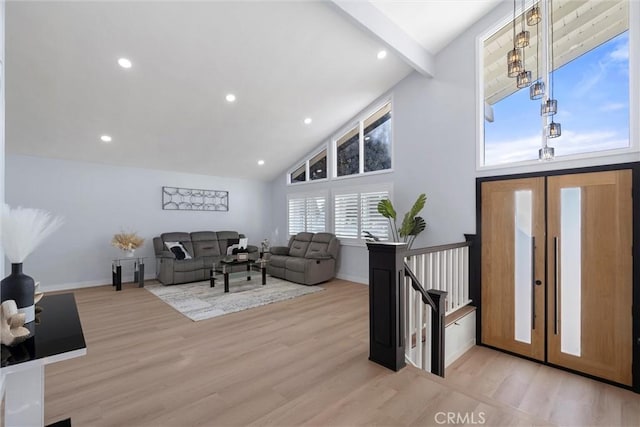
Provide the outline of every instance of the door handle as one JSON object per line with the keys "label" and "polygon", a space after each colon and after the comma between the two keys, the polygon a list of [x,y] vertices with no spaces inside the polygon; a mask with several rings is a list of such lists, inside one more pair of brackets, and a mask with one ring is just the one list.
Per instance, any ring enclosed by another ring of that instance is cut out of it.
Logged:
{"label": "door handle", "polygon": [[536,274],[535,269],[535,251],[536,247],[535,242],[535,238],[533,235],[531,238],[531,275],[532,273],[531,282],[531,318],[532,330],[535,330],[535,311],[536,306],[535,299],[535,287],[540,281],[535,279]]}
{"label": "door handle", "polygon": [[554,335],[558,335],[558,313],[559,309],[558,298],[559,267],[559,250],[558,237],[554,237]]}

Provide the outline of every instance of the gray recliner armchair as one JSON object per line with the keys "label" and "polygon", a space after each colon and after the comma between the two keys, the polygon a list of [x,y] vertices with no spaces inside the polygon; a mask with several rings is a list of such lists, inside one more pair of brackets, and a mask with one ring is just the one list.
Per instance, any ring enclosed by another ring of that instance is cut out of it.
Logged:
{"label": "gray recliner armchair", "polygon": [[291,237],[287,247],[274,247],[270,249],[271,256],[266,271],[272,276],[307,285],[314,285],[335,278],[340,244],[339,240],[332,233],[313,233],[303,232]]}

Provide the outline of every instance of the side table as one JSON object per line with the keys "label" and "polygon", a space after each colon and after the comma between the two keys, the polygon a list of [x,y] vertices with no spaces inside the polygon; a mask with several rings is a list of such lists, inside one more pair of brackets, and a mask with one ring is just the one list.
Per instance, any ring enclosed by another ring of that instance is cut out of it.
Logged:
{"label": "side table", "polygon": [[144,263],[145,257],[130,257],[126,258],[119,258],[112,260],[112,286],[115,286],[117,292],[122,290],[122,263],[133,262],[134,272],[134,282],[137,282],[140,288],[144,287],[144,275],[145,267]]}

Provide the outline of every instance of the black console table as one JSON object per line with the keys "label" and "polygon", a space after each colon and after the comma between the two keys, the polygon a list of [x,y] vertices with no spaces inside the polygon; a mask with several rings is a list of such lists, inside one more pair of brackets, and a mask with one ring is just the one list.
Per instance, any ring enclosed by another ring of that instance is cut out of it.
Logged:
{"label": "black console table", "polygon": [[54,295],[47,295],[36,305],[42,309],[36,316],[36,322],[25,325],[34,331],[34,335],[19,345],[12,347],[1,346],[1,365],[6,384],[5,413],[4,419],[7,426],[44,426],[44,365],[86,355],[86,345],[73,293]]}

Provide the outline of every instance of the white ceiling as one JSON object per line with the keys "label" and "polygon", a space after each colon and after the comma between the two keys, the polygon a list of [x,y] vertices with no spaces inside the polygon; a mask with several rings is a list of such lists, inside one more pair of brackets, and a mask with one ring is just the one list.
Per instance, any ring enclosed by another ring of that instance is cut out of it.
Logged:
{"label": "white ceiling", "polygon": [[391,20],[432,54],[436,54],[467,28],[492,9],[503,0],[421,0],[385,1],[375,0],[371,3],[386,14]]}
{"label": "white ceiling", "polygon": [[[128,166],[257,179],[270,180],[302,158],[357,113],[412,71],[393,51],[382,61],[375,56],[385,43],[360,28],[327,2],[107,2],[7,2],[6,12],[6,152]],[[440,46],[452,37],[452,26],[462,33],[469,19],[457,18],[450,22],[446,37],[433,33],[434,41],[424,46]],[[126,71],[116,64],[119,57],[131,58],[134,67]],[[231,105],[224,100],[226,93],[235,93],[238,101]],[[112,135],[112,144],[100,143],[100,134]],[[446,7],[439,2],[433,2],[438,15]],[[303,125],[304,117],[313,117],[312,125]],[[424,27],[429,29],[430,13],[425,16]],[[266,160],[264,166],[257,166],[258,159]]]}

